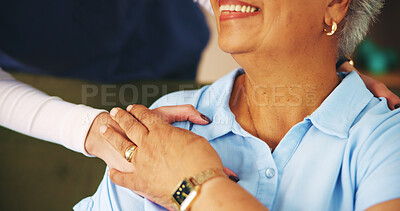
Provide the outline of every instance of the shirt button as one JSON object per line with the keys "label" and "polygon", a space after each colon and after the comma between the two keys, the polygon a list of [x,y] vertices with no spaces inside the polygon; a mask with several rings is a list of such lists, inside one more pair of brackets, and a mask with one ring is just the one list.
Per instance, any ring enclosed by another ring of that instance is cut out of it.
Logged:
{"label": "shirt button", "polygon": [[275,176],[275,170],[272,168],[268,168],[266,171],[266,176],[267,178],[271,178]]}

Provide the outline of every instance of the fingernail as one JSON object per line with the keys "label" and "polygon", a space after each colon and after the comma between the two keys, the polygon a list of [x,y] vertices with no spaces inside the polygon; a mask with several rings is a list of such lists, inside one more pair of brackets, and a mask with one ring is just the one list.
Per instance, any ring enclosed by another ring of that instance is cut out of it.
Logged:
{"label": "fingernail", "polygon": [[128,105],[126,109],[129,113],[130,111],[133,107],[133,105],[129,105],[129,107]]}
{"label": "fingernail", "polygon": [[116,113],[117,115],[118,109],[117,108],[113,108],[110,112],[110,115],[113,117],[115,117]]}
{"label": "fingernail", "polygon": [[229,175],[229,179],[230,179],[236,183],[239,181],[240,181],[239,178],[233,175]]}
{"label": "fingernail", "polygon": [[393,107],[396,109],[400,107],[400,104],[397,104]]}
{"label": "fingernail", "polygon": [[103,125],[100,127],[100,131],[103,135],[107,130],[107,126]]}
{"label": "fingernail", "polygon": [[201,118],[208,122],[209,123],[213,122],[212,121],[212,120],[208,118],[208,117],[203,114],[201,114]]}

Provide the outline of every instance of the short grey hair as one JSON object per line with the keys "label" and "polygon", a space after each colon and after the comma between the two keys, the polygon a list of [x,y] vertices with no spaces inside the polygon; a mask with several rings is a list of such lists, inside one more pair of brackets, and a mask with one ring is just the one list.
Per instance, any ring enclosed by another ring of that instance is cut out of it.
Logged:
{"label": "short grey hair", "polygon": [[344,20],[344,25],[342,29],[339,34],[339,56],[351,56],[359,43],[362,41],[367,34],[369,27],[375,20],[380,11],[384,4],[384,0],[352,0],[349,6],[349,8]]}

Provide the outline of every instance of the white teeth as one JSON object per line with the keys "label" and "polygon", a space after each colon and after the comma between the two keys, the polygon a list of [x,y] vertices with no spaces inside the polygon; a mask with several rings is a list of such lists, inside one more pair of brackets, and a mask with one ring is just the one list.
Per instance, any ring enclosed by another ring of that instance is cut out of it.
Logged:
{"label": "white teeth", "polygon": [[258,11],[258,8],[257,8],[250,6],[234,5],[221,5],[219,9],[220,12],[227,11],[236,12],[240,12],[245,13],[254,12]]}
{"label": "white teeth", "polygon": [[230,10],[230,5],[222,5],[220,8],[220,12],[228,10]]}
{"label": "white teeth", "polygon": [[235,10],[237,12],[241,11],[241,6],[240,5],[236,5]]}

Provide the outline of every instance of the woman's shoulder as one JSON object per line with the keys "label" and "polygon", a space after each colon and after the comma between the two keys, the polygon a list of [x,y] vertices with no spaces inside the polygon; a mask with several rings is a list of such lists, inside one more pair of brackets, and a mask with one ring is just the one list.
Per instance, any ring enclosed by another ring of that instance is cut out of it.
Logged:
{"label": "woman's shoulder", "polygon": [[392,111],[387,107],[386,99],[382,98],[374,98],[360,115],[355,123],[350,130],[348,144],[348,151],[344,154],[350,157],[350,161],[349,166],[352,166],[354,174],[355,193],[357,198],[356,205],[360,210],[381,202],[400,197],[400,178],[399,174],[400,164],[400,108]]}
{"label": "woman's shoulder", "polygon": [[399,147],[400,145],[400,109],[393,110],[389,110],[387,102],[385,98],[375,98],[375,96],[358,116],[355,120],[351,128],[349,136],[354,135],[361,136],[365,139],[370,139],[374,137],[374,136],[379,137],[383,136],[387,134],[391,134],[392,138],[388,139],[399,138]]}
{"label": "woman's shoulder", "polygon": [[[370,102],[359,115],[349,131],[348,146],[352,159],[356,163],[359,175],[366,175],[368,171],[370,173],[376,169],[381,169],[381,171],[391,171],[390,167],[384,170],[383,169],[389,165],[396,164],[400,169],[400,109],[392,110],[388,109],[386,98],[373,98]],[[400,183],[400,176],[398,180]]]}

